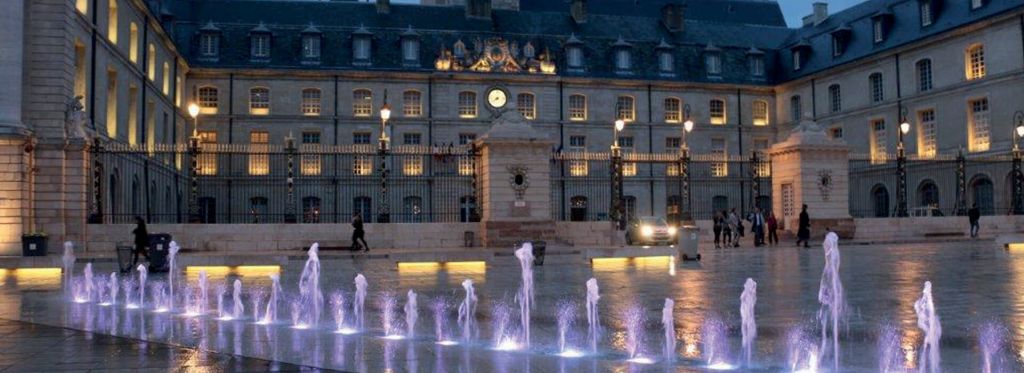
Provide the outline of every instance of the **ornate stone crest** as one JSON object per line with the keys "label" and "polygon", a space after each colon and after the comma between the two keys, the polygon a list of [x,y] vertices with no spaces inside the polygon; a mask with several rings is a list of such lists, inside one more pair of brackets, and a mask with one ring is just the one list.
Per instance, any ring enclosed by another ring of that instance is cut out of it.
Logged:
{"label": "ornate stone crest", "polygon": [[510,184],[516,195],[516,200],[522,200],[526,191],[529,187],[528,170],[525,166],[516,165],[506,167],[510,174]]}
{"label": "ornate stone crest", "polygon": [[555,74],[555,65],[550,52],[546,49],[539,55],[532,43],[527,42],[522,49],[517,42],[498,37],[483,39],[477,39],[472,42],[473,49],[468,51],[465,44],[460,39],[454,44],[451,51],[443,47],[434,63],[437,70],[452,71],[470,70],[477,72],[514,73],[532,73]]}
{"label": "ornate stone crest", "polygon": [[832,170],[820,170],[818,173],[817,182],[819,190],[824,201],[828,201],[833,187]]}

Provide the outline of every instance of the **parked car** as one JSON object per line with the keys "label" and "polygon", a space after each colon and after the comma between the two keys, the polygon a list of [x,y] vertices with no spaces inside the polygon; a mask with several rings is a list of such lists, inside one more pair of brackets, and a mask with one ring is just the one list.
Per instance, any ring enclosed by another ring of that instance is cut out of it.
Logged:
{"label": "parked car", "polygon": [[668,224],[663,218],[651,216],[633,217],[628,223],[626,229],[626,241],[628,245],[674,245],[677,241],[677,228]]}

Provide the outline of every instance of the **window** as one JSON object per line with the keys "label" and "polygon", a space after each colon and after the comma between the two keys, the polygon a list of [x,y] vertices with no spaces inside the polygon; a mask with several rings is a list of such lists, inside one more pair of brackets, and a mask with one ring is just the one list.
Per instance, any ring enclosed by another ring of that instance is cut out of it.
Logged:
{"label": "window", "polygon": [[933,18],[932,5],[930,0],[920,1],[919,7],[920,17],[920,22],[922,27],[928,26],[933,23]]}
{"label": "window", "polygon": [[990,123],[989,104],[987,98],[970,101],[970,107],[969,150],[973,152],[986,151],[990,148],[990,132],[989,134]]}
{"label": "window", "polygon": [[169,95],[170,91],[170,77],[171,75],[170,66],[168,62],[163,63],[162,76],[162,91],[164,95]]}
{"label": "window", "polygon": [[678,137],[666,137],[665,140],[666,140],[665,145],[667,151],[671,151],[679,149],[681,146],[681,139]]}
{"label": "window", "polygon": [[[354,175],[364,176],[372,174],[373,170],[372,155],[357,155],[353,157],[352,171]],[[370,144],[371,133],[366,132],[357,132],[353,134],[353,144],[358,145],[366,145]]]}
{"label": "window", "polygon": [[302,198],[303,223],[320,223],[321,205],[321,199],[314,196],[308,196]]}
{"label": "window", "polygon": [[355,38],[353,42],[353,52],[354,60],[362,62],[368,62],[371,58],[371,42],[370,38],[364,36],[360,36]]}
{"label": "window", "polygon": [[793,95],[790,100],[790,114],[792,122],[799,122],[802,116],[802,106],[801,97],[798,95]]}
{"label": "window", "polygon": [[619,48],[616,52],[615,64],[616,68],[619,72],[625,72],[631,70],[631,51],[627,48]]}
{"label": "window", "polygon": [[138,63],[138,28],[137,23],[131,22],[129,26],[129,58],[132,63]]}
{"label": "window", "polygon": [[920,132],[919,141],[919,149],[918,153],[921,158],[932,158],[936,155],[937,151],[935,112],[932,108],[931,109],[923,110],[918,113],[919,124],[918,127]]}
{"label": "window", "polygon": [[986,70],[984,53],[984,49],[983,45],[977,44],[968,48],[967,53],[967,79],[970,80],[983,78],[986,74]]}
{"label": "window", "polygon": [[840,126],[836,127],[831,128],[829,132],[832,139],[842,139],[843,137],[843,128]]}
{"label": "window", "polygon": [[833,56],[839,56],[844,53],[845,45],[843,38],[833,35],[832,38],[832,52]]}
{"label": "window", "polygon": [[212,153],[217,147],[217,135],[215,131],[198,131],[197,134],[199,138],[201,151],[197,159],[197,173],[200,175],[217,175],[217,154]]}
{"label": "window", "polygon": [[[73,91],[75,96],[81,96],[83,106],[88,100],[87,84],[86,63],[86,58],[85,45],[76,40],[74,48],[75,49],[74,66],[75,75],[74,80],[74,87]],[[82,110],[88,110],[87,107]]]}
{"label": "window", "polygon": [[106,123],[107,135],[112,139],[117,137],[117,131],[118,127],[117,118],[118,107],[117,102],[118,95],[117,86],[117,71],[110,69],[107,73],[107,86],[106,109]]}
{"label": "window", "polygon": [[360,145],[367,145],[371,143],[371,133],[367,132],[354,132],[353,135],[353,144]]}
{"label": "window", "polygon": [[302,57],[306,59],[319,59],[321,55],[321,36],[316,34],[308,34],[302,36]]}
{"label": "window", "polygon": [[841,90],[840,85],[834,84],[828,87],[830,102],[830,113],[836,113],[842,111],[841,94]]}
{"label": "window", "polygon": [[259,196],[261,197],[254,197],[250,198],[250,207],[249,212],[251,216],[251,223],[259,223],[261,218],[267,216],[269,212],[268,205],[268,198]]}
{"label": "window", "polygon": [[402,171],[403,175],[408,176],[421,176],[423,173],[423,158],[424,156],[416,154],[418,155],[409,155],[403,157],[403,166]]}
{"label": "window", "polygon": [[[474,168],[473,157],[459,157],[458,169],[459,175],[468,176],[473,175],[475,171]],[[471,133],[463,133],[459,135],[459,145],[468,145],[473,143],[476,139],[476,135]]]}
{"label": "window", "polygon": [[802,67],[802,51],[800,50],[794,50],[792,53],[793,69],[795,71],[799,71]]}
{"label": "window", "polygon": [[321,172],[321,157],[317,154],[316,149],[321,142],[321,133],[316,131],[304,131],[301,135],[301,143],[304,151],[301,160],[301,175],[319,175]]}
{"label": "window", "polygon": [[670,51],[664,51],[659,54],[659,68],[662,73],[672,73],[674,69],[674,57]]}
{"label": "window", "polygon": [[765,62],[763,56],[751,56],[749,59],[749,64],[750,74],[755,77],[763,77],[765,74]]}
{"label": "window", "polygon": [[578,69],[583,67],[583,53],[582,49],[578,46],[567,47],[567,63],[570,68]]}
{"label": "window", "polygon": [[208,87],[200,87],[197,92],[197,102],[202,114],[216,114],[218,107],[218,88],[206,86]]}
{"label": "window", "polygon": [[752,109],[752,119],[753,125],[758,126],[763,126],[768,125],[769,121],[768,114],[768,103],[763,100],[757,100],[753,102]]}
{"label": "window", "polygon": [[476,135],[471,133],[462,133],[458,135],[460,136],[458,141],[459,145],[466,145],[470,144],[474,142],[476,138]]}
{"label": "window", "polygon": [[574,196],[570,198],[570,221],[587,221],[588,219],[587,204],[588,206],[587,197],[583,196]]}
{"label": "window", "polygon": [[971,0],[971,9],[973,10],[981,8],[983,5],[984,7],[985,0]]}
{"label": "window", "polygon": [[[129,109],[127,121],[128,129],[128,141],[133,144],[137,142],[138,134],[140,132],[139,127],[138,115],[139,113],[139,99],[140,97],[138,88],[133,84],[129,84],[129,100],[128,107]],[[151,109],[151,107],[147,107],[147,109]]]}
{"label": "window", "polygon": [[680,123],[682,118],[681,105],[681,100],[673,97],[669,97],[664,100],[664,119],[666,123]]}
{"label": "window", "polygon": [[887,145],[886,128],[884,119],[879,119],[871,121],[871,157],[872,163],[885,163],[887,159]]}
{"label": "window", "polygon": [[147,78],[151,81],[155,81],[156,67],[156,52],[155,47],[152,43],[148,45],[147,62],[146,70]]}
{"label": "window", "polygon": [[359,196],[354,198],[353,199],[353,212],[361,216],[362,220],[365,222],[372,222],[372,198],[365,196]]}
{"label": "window", "polygon": [[107,35],[110,42],[116,45],[117,44],[118,28],[118,9],[117,0],[109,0],[108,5],[108,30]]}
{"label": "window", "polygon": [[475,92],[467,91],[459,92],[459,100],[458,113],[460,118],[477,118],[477,100]]}
{"label": "window", "polygon": [[250,88],[250,114],[255,115],[265,115],[269,113],[270,100],[269,95],[269,89],[264,87]]}
{"label": "window", "polygon": [[587,100],[586,96],[578,94],[574,94],[569,97],[569,119],[572,121],[583,121],[587,120]]}
{"label": "window", "polygon": [[881,73],[874,73],[869,76],[870,89],[871,97],[871,101],[876,103],[884,101],[884,97],[883,78]]}
{"label": "window", "polygon": [[925,207],[938,208],[939,204],[939,190],[936,184],[931,180],[924,180],[918,188],[918,206]]}
{"label": "window", "polygon": [[872,35],[874,43],[879,43],[883,41],[885,36],[884,31],[884,24],[882,18],[877,18],[873,20],[872,27]]}
{"label": "window", "polygon": [[711,174],[715,177],[724,177],[728,175],[727,158],[726,140],[722,138],[711,138],[711,156],[716,162],[711,163]]}
{"label": "window", "polygon": [[265,131],[252,131],[250,134],[250,150],[248,166],[249,175],[265,175],[269,174],[269,134]]}
{"label": "window", "polygon": [[718,99],[714,99],[709,102],[709,112],[710,120],[711,124],[722,125],[726,123],[725,104],[723,100]]}
{"label": "window", "polygon": [[536,107],[535,96],[531,93],[520,93],[517,97],[517,109],[522,116],[526,119],[531,120],[536,119]]}
{"label": "window", "polygon": [[84,14],[82,15],[87,14],[88,9],[88,5],[90,1],[91,0],[76,0],[75,3],[76,9],[79,13]]}
{"label": "window", "polygon": [[403,115],[406,117],[418,117],[422,116],[422,109],[421,92],[413,90],[408,90],[403,93]]}
{"label": "window", "polygon": [[265,33],[258,33],[251,36],[251,58],[256,59],[260,59],[269,58],[270,52],[270,35]]}
{"label": "window", "polygon": [[630,96],[620,96],[617,98],[616,107],[617,119],[621,119],[627,122],[631,122],[635,120],[635,111],[634,98]]}
{"label": "window", "polygon": [[[631,136],[621,136],[616,139],[624,157],[634,152],[634,138]],[[634,162],[623,162],[622,167],[622,172],[623,176],[636,176],[637,172],[637,164]]]}
{"label": "window", "polygon": [[321,114],[321,90],[314,88],[302,89],[302,95],[301,110],[304,116],[316,116]]}
{"label": "window", "polygon": [[916,65],[918,82],[918,86],[919,92],[926,92],[932,90],[932,68],[930,59],[924,59],[917,62]]}
{"label": "window", "polygon": [[174,90],[174,96],[175,106],[181,108],[182,88],[182,76],[179,72],[179,75],[175,77]]}
{"label": "window", "polygon": [[407,64],[418,64],[419,60],[419,40],[414,37],[404,37],[401,41],[403,61]]}
{"label": "window", "polygon": [[217,34],[208,32],[204,33],[200,36],[200,53],[202,57],[217,57],[219,52],[219,38]]}
{"label": "window", "polygon": [[706,72],[708,76],[719,76],[721,73],[721,56],[718,52],[705,53],[705,66]]}
{"label": "window", "polygon": [[403,136],[403,145],[420,145],[422,141],[422,135],[419,133],[405,133]]}
{"label": "window", "polygon": [[358,117],[371,117],[373,109],[372,96],[372,91],[365,89],[358,89],[353,91],[353,100],[352,104],[353,116]]}
{"label": "window", "polygon": [[586,146],[586,136],[576,135],[578,136],[570,136],[568,149],[570,153],[574,153],[574,159],[569,162],[569,172],[570,176],[580,177],[587,176],[589,172],[589,163],[585,160]]}

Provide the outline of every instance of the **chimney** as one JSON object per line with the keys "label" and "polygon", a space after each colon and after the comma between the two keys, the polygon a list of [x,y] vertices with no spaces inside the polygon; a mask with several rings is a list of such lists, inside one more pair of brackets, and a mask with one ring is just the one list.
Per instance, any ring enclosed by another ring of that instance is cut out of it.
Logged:
{"label": "chimney", "polygon": [[577,24],[585,24],[587,20],[586,0],[572,0],[570,7],[570,14],[573,20]]}
{"label": "chimney", "polygon": [[661,10],[661,20],[663,25],[671,32],[680,32],[683,30],[684,20],[685,6],[678,3],[670,3],[663,6]]}
{"label": "chimney", "polygon": [[389,14],[390,12],[390,0],[376,0],[376,9],[378,14]]}
{"label": "chimney", "polygon": [[491,0],[466,0],[466,16],[469,18],[482,18],[491,19],[491,14],[492,4]]}
{"label": "chimney", "polygon": [[828,4],[823,2],[816,2],[812,4],[813,8],[812,19],[815,26],[823,22],[827,19],[829,15],[828,10]]}

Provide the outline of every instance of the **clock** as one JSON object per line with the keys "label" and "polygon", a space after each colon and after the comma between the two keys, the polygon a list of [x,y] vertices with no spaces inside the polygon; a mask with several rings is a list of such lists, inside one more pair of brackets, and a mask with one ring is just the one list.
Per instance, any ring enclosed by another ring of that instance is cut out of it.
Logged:
{"label": "clock", "polygon": [[507,92],[500,88],[492,88],[487,95],[487,101],[490,106],[496,109],[500,109],[504,107],[507,103]]}

